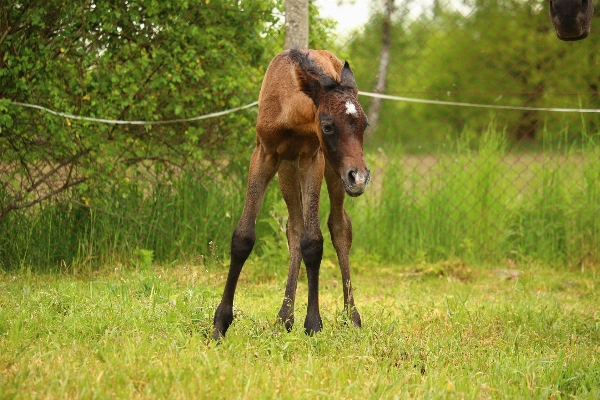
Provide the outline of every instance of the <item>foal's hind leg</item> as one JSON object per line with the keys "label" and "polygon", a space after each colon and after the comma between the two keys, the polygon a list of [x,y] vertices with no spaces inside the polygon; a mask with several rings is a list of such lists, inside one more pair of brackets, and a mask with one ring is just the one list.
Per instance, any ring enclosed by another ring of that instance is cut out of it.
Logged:
{"label": "foal's hind leg", "polygon": [[284,300],[281,308],[278,314],[278,322],[283,323],[288,333],[292,329],[294,322],[294,307],[299,271],[302,258],[301,255],[300,240],[303,228],[302,200],[299,180],[297,162],[282,161],[278,172],[280,188],[288,209],[289,217],[287,222],[286,231],[290,256],[289,268]]}
{"label": "foal's hind leg", "polygon": [[252,154],[250,165],[246,198],[242,215],[233,234],[231,245],[231,258],[230,267],[221,302],[215,313],[213,339],[217,340],[225,334],[233,319],[233,301],[238,279],[244,264],[252,250],[256,238],[255,227],[256,221],[268,184],[275,174],[279,163],[278,158],[265,152],[259,144]]}
{"label": "foal's hind leg", "polygon": [[354,303],[353,291],[350,276],[350,271],[349,254],[352,242],[352,228],[351,221],[344,208],[345,191],[341,180],[328,162],[326,162],[325,173],[325,177],[331,205],[330,215],[328,219],[328,224],[333,244],[337,254],[342,277],[344,302],[344,311],[349,314],[354,325],[361,328],[361,319]]}

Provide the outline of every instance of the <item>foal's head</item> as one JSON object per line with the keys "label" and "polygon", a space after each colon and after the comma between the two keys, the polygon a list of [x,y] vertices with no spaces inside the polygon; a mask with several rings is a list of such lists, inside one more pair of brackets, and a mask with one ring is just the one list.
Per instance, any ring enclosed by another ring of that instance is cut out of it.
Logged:
{"label": "foal's head", "polygon": [[586,38],[590,32],[591,21],[594,9],[593,10],[592,0],[550,0],[550,12],[551,20],[554,26],[558,38],[565,41],[571,41],[580,40]]}
{"label": "foal's head", "polygon": [[363,151],[363,136],[367,125],[367,118],[357,98],[358,91],[353,73],[348,63],[344,63],[339,81],[326,74],[300,50],[290,50],[290,57],[297,62],[296,77],[301,90],[312,100],[317,109],[316,113],[315,128],[318,134],[326,157],[334,169],[340,176],[347,194],[354,197],[363,194],[370,180],[370,172],[364,160]]}

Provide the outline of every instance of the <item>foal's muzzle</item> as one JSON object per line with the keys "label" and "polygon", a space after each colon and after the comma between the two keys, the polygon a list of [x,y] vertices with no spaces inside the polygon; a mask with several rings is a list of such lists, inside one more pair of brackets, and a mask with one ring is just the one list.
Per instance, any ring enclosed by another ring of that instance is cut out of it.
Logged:
{"label": "foal's muzzle", "polygon": [[366,189],[370,181],[370,173],[369,169],[359,170],[356,168],[352,168],[347,171],[346,175],[343,179],[344,187],[347,194],[353,197],[361,195]]}

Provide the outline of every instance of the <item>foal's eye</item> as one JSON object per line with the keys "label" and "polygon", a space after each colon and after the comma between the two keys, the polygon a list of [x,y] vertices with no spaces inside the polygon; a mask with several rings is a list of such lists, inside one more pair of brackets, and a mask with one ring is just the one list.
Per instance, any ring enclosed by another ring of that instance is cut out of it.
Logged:
{"label": "foal's eye", "polygon": [[329,124],[325,124],[321,126],[324,133],[328,134],[333,133],[334,129],[333,125]]}

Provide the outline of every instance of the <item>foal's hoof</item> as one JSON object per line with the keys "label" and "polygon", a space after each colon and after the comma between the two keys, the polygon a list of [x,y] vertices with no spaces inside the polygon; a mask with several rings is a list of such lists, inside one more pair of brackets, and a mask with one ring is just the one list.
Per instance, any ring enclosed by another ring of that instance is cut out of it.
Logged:
{"label": "foal's hoof", "polygon": [[354,326],[358,328],[361,328],[362,326],[361,318],[356,308],[353,308],[351,315],[351,319]]}
{"label": "foal's hoof", "polygon": [[222,332],[218,329],[216,327],[213,331],[212,335],[212,339],[215,341],[218,341],[225,337],[224,332]]}
{"label": "foal's hoof", "polygon": [[284,316],[281,315],[281,314],[277,316],[276,324],[280,326],[283,325],[288,333],[291,332],[294,324],[294,315]]}
{"label": "foal's hoof", "polygon": [[213,321],[214,328],[212,336],[213,340],[219,340],[225,337],[225,333],[231,324],[233,320],[233,312],[232,307],[224,307],[220,304],[215,313]]}
{"label": "foal's hoof", "polygon": [[351,320],[351,323],[354,327],[361,328],[362,326],[361,318],[359,313],[358,312],[355,307],[351,307],[350,310],[346,307],[345,306],[341,319],[341,323],[347,326],[349,326]]}
{"label": "foal's hoof", "polygon": [[312,336],[316,333],[322,330],[322,321],[319,315],[313,316],[311,316],[307,315],[304,325],[306,335]]}
{"label": "foal's hoof", "polygon": [[285,298],[281,307],[278,313],[277,320],[276,324],[280,325],[284,325],[287,332],[291,332],[294,324],[294,308],[293,301],[287,298]]}

